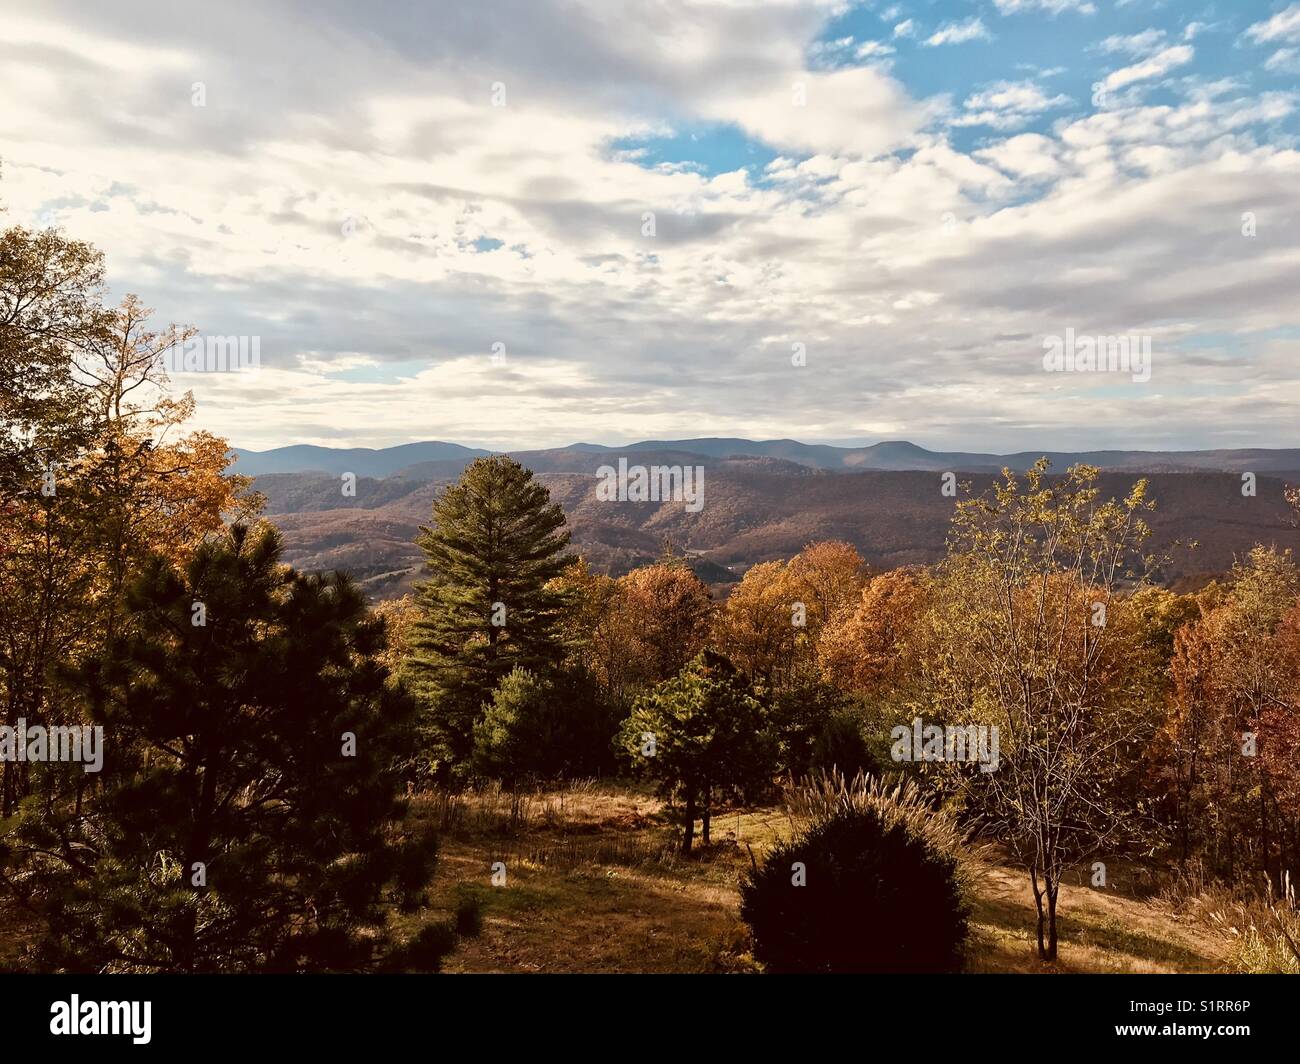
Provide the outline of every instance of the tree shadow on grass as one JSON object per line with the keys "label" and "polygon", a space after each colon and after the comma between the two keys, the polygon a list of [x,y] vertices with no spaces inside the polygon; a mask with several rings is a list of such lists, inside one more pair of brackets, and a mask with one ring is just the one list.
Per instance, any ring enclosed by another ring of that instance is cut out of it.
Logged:
{"label": "tree shadow on grass", "polygon": [[[1131,957],[1135,959],[1202,971],[1212,970],[1218,965],[1214,957],[1191,948],[1180,942],[1168,940],[1124,925],[1118,918],[1086,908],[1076,909],[1063,908],[1058,911],[1058,941],[1061,947],[1080,946]],[[1033,943],[1036,933],[1033,910],[1011,897],[982,897],[975,899],[971,922],[990,926]]]}

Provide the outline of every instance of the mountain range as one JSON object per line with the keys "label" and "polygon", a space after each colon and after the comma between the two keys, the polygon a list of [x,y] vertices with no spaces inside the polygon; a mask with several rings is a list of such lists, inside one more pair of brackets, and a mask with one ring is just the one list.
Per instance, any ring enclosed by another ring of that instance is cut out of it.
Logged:
{"label": "mountain range", "polygon": [[[796,440],[699,439],[651,440],[620,447],[581,443],[561,448],[510,452],[545,484],[568,517],[574,548],[596,568],[617,575],[660,556],[666,540],[686,553],[700,576],[722,594],[754,563],[791,556],[811,540],[848,539],[877,568],[932,562],[942,556],[954,499],[941,493],[942,472],[955,472],[978,493],[988,486],[1002,467],[1023,471],[1045,453],[1057,473],[1080,461],[1100,467],[1103,495],[1123,496],[1140,474],[1149,477],[1157,509],[1150,517],[1153,551],[1172,555],[1159,577],[1173,586],[1194,586],[1223,571],[1257,542],[1300,546],[1282,490],[1300,479],[1300,450],[1025,452],[1011,455],[931,451],[901,440],[854,448],[803,444]],[[260,452],[237,449],[235,471],[251,475],[267,500],[266,515],[284,531],[287,560],[305,570],[342,569],[352,572],[374,599],[401,595],[419,578],[422,555],[414,543],[420,525],[429,523],[434,499],[483,449],[442,442],[423,442],[376,450],[295,446]],[[597,469],[622,457],[631,465],[701,465],[705,471],[703,508],[691,513],[682,502],[607,502],[596,498]],[[343,496],[340,479],[349,472],[356,476],[356,496]],[[1243,472],[1256,474],[1255,495],[1243,494]]]}
{"label": "mountain range", "polygon": [[[996,473],[1004,467],[1021,472],[1045,455],[1057,470],[1082,462],[1109,470],[1145,472],[1247,471],[1276,473],[1300,470],[1300,449],[1231,449],[1192,451],[1100,450],[1067,452],[1029,451],[1007,454],[931,451],[907,441],[886,441],[858,448],[805,443],[790,439],[755,441],[745,439],[712,437],[680,440],[648,440],[620,446],[579,443],[560,448],[509,452],[522,461],[526,455],[553,466],[556,457],[577,465],[590,455],[672,452],[719,459],[740,456],[777,458],[811,468],[840,472],[872,470],[923,470]],[[493,451],[440,441],[426,441],[379,449],[295,445],[264,451],[235,449],[240,472],[250,475],[315,471],[340,475],[346,471],[362,476],[387,477],[430,463],[465,463]]]}

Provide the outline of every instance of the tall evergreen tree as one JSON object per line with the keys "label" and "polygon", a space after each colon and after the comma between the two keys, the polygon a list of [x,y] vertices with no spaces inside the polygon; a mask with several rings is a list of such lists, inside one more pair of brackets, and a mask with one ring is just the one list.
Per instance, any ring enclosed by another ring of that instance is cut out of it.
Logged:
{"label": "tall evergreen tree", "polygon": [[346,577],[297,574],[281,564],[278,534],[236,527],[226,539],[203,546],[182,572],[156,556],[127,594],[132,623],[69,681],[85,689],[95,723],[103,728],[105,756],[97,787],[73,794],[82,766],[68,764],[64,794],[33,795],[20,805],[17,826],[0,837],[0,880],[47,929],[37,959],[39,966],[67,970],[147,972],[358,970],[435,966],[451,942],[446,928],[434,926],[402,943],[389,930],[388,910],[417,908],[435,856],[435,839],[402,834],[404,780],[413,750],[415,707],[378,662],[385,638],[383,623],[368,612],[360,592]]}
{"label": "tall evergreen tree", "polygon": [[565,598],[555,586],[548,586],[573,561],[564,551],[570,541],[563,512],[529,470],[505,455],[475,459],[456,484],[448,487],[433,504],[433,525],[422,528],[418,543],[426,554],[429,580],[418,589],[419,619],[414,623],[406,674],[426,705],[431,744],[432,769],[439,775],[462,770],[472,757],[475,724],[501,679],[516,667],[544,674],[565,656],[561,633]]}

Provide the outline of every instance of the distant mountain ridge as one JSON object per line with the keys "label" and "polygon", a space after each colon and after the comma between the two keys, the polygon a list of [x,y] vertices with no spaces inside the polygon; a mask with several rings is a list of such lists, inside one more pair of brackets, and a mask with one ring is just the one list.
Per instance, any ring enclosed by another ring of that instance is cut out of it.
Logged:
{"label": "distant mountain ridge", "polygon": [[[674,441],[649,440],[623,448],[581,443],[565,448],[513,452],[564,509],[575,549],[598,571],[617,575],[659,557],[666,539],[685,552],[701,577],[722,593],[753,564],[794,555],[810,540],[847,539],[877,568],[930,563],[942,558],[955,499],[940,492],[941,472],[954,471],[978,493],[988,488],[1004,464],[1021,470],[1039,457],[1033,452],[1007,456],[931,451],[900,440],[854,449],[777,440],[702,439]],[[286,560],[307,571],[343,569],[354,575],[373,599],[400,596],[419,578],[424,557],[415,543],[420,526],[429,522],[435,498],[482,449],[430,441],[391,449],[286,448],[269,452],[242,452],[236,470],[255,474],[255,487],[266,497],[266,512],[285,535]],[[1189,587],[1225,570],[1256,543],[1295,546],[1299,537],[1283,494],[1286,484],[1300,482],[1300,450],[1254,450],[1169,452],[1114,451],[1049,453],[1056,473],[1078,460],[1100,465],[1102,497],[1123,496],[1139,476],[1147,476],[1158,507],[1152,516],[1152,554],[1172,554],[1160,580]],[[607,502],[598,497],[596,470],[623,457],[632,465],[704,465],[704,504],[700,512],[687,511],[682,502]],[[1243,494],[1242,472],[1257,472],[1256,495]],[[339,473],[356,473],[354,493],[341,493]],[[312,470],[262,472],[308,463]]]}
{"label": "distant mountain ridge", "polygon": [[310,445],[293,445],[262,451],[234,448],[238,473],[254,476],[282,473],[322,472],[340,475],[345,472],[352,472],[363,476],[386,477],[408,467],[422,463],[441,461],[462,461],[467,463],[475,457],[487,455],[490,451],[437,441],[404,444],[387,448],[333,448]]}
{"label": "distant mountain ridge", "polygon": [[[1106,450],[1086,451],[1025,451],[1008,454],[933,451],[904,440],[884,441],[860,448],[805,443],[790,439],[755,441],[746,439],[705,437],[679,440],[648,440],[622,446],[582,443],[556,448],[507,451],[539,472],[592,472],[605,455],[674,455],[678,460],[747,458],[766,458],[831,472],[894,471],[945,471],[995,473],[1004,467],[1023,472],[1044,454],[1057,472],[1080,461],[1114,472],[1232,472],[1281,473],[1300,471],[1300,448],[1260,448],[1183,451]],[[474,458],[494,452],[442,441],[424,441],[377,449],[296,445],[261,451],[235,448],[238,472],[249,475],[319,472],[340,475],[346,472],[380,478],[401,474],[424,480],[455,474]]]}

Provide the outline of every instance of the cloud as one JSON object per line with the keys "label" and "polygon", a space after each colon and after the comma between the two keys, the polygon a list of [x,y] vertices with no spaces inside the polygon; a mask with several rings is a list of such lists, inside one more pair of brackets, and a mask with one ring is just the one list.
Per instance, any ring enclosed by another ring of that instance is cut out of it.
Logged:
{"label": "cloud", "polygon": [[1166,36],[1165,30],[1152,28],[1130,35],[1110,35],[1098,44],[1099,51],[1110,54],[1121,52],[1136,56],[1149,54],[1162,44]]}
{"label": "cloud", "polygon": [[1109,73],[1101,83],[1106,90],[1115,90],[1140,81],[1161,77],[1180,66],[1190,63],[1195,54],[1194,48],[1189,45],[1178,45],[1167,48],[1136,64]]}
{"label": "cloud", "polygon": [[909,99],[899,85],[877,67],[856,67],[824,72],[791,70],[773,88],[752,92],[718,95],[700,103],[702,113],[717,120],[734,122],[750,135],[781,150],[836,153],[846,155],[875,155],[903,143],[925,121],[926,111]]}
{"label": "cloud", "polygon": [[909,18],[895,25],[893,29],[893,36],[899,38],[908,38],[914,36],[916,28],[914,20]]}
{"label": "cloud", "polygon": [[5,45],[49,53],[60,53],[65,57],[101,70],[138,75],[144,71],[164,71],[181,69],[194,64],[196,55],[190,51],[148,45],[126,40],[104,38],[75,28],[24,17],[11,11],[5,14]]}
{"label": "cloud", "polygon": [[1264,62],[1264,69],[1276,73],[1286,73],[1291,74],[1300,73],[1300,48],[1289,47],[1278,49]]}
{"label": "cloud", "polygon": [[960,22],[948,22],[923,42],[925,46],[932,47],[969,42],[975,40],[992,40],[992,35],[979,17],[972,17]]}
{"label": "cloud", "polygon": [[860,43],[855,50],[855,55],[859,58],[869,58],[894,54],[896,49],[892,46],[879,41],[870,40]]}
{"label": "cloud", "polygon": [[[1297,405],[1294,232],[1300,227],[1300,153],[1285,132],[1297,114],[1295,95],[1255,88],[1241,58],[1212,83],[1174,80],[1160,104],[1078,113],[1040,77],[992,82],[965,70],[955,106],[876,66],[810,71],[805,61],[838,11],[838,3],[755,5],[699,0],[611,8],[604,0],[483,0],[472,8],[321,3],[308,21],[295,8],[261,3],[86,6],[49,0],[4,50],[0,116],[6,222],[57,224],[104,249],[115,296],[137,290],[164,321],[191,321],[210,334],[261,336],[262,374],[191,376],[200,424],[251,448],[306,442],[376,446],[434,437],[512,446],[713,434],[832,439],[887,432],[936,446],[1029,447],[1289,445]],[[1151,384],[1042,374],[1042,335],[1143,332],[1156,341]],[[1010,48],[1004,57],[977,50],[1006,71],[1043,57]],[[207,106],[191,106],[192,82],[205,82]],[[976,146],[948,126],[980,124]],[[807,366],[791,366],[793,342],[806,344]],[[1245,211],[1258,218],[1257,238],[1241,235]]]}
{"label": "cloud", "polygon": [[1047,11],[1053,15],[1068,11],[1075,11],[1081,14],[1093,15],[1098,10],[1091,0],[993,0],[1000,14],[1005,15],[1037,10]]}
{"label": "cloud", "polygon": [[1255,43],[1265,43],[1281,41],[1296,43],[1300,42],[1300,3],[1294,3],[1285,9],[1277,13],[1270,18],[1253,24],[1246,29],[1244,36]]}
{"label": "cloud", "polygon": [[984,108],[1025,112],[1038,112],[1069,103],[1069,97],[1062,95],[1048,98],[1037,84],[1028,81],[1016,82],[1003,81],[969,97],[964,106],[973,109]]}
{"label": "cloud", "polygon": [[980,149],[974,153],[975,157],[1003,171],[1019,180],[1031,180],[1051,178],[1060,174],[1063,168],[1059,144],[1051,138],[1040,134],[1027,133],[1005,139],[988,148]]}
{"label": "cloud", "polygon": [[1020,127],[1042,112],[1066,106],[1073,102],[1068,96],[1061,94],[1049,97],[1037,83],[1030,81],[1001,81],[969,96],[964,103],[965,113],[955,118],[952,123],[957,126],[986,125],[1002,129],[1012,129]]}

